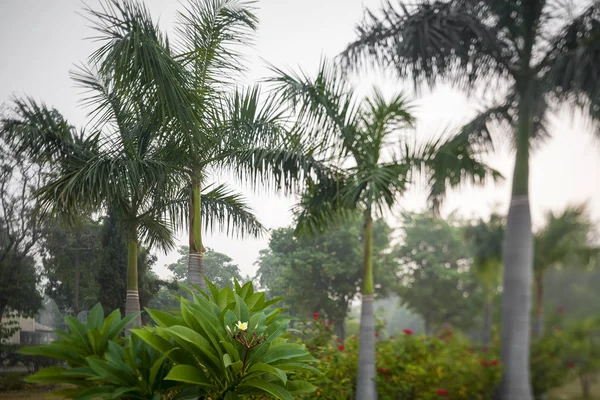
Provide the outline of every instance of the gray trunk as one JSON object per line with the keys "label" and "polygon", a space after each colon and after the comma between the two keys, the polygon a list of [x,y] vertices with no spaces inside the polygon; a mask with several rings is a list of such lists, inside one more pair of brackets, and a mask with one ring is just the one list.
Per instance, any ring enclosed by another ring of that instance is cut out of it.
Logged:
{"label": "gray trunk", "polygon": [[359,359],[356,395],[355,400],[377,400],[376,384],[375,380],[376,376],[375,355],[375,325],[373,307],[373,294],[362,296],[359,343]]}
{"label": "gray trunk", "polygon": [[75,316],[77,316],[81,310],[80,311],[79,300],[79,293],[80,273],[79,250],[76,250],[75,257],[75,266],[74,299],[74,306]]}
{"label": "gray trunk", "polygon": [[194,253],[190,252],[188,262],[188,279],[189,283],[196,285],[202,288],[202,289],[206,289],[206,283],[202,277],[205,273],[204,268],[204,256],[202,252],[198,252]]}
{"label": "gray trunk", "polygon": [[127,290],[126,298],[125,311],[125,315],[129,315],[133,314],[138,313],[138,315],[132,322],[132,323],[127,326],[126,331],[129,335],[129,330],[137,326],[141,326],[142,324],[140,312],[140,308],[139,295],[138,290]]}
{"label": "gray trunk", "polygon": [[345,323],[344,319],[340,319],[342,320],[336,321],[334,323],[335,333],[338,338],[342,341],[344,341],[346,336],[345,329]]}
{"label": "gray trunk", "polygon": [[504,258],[501,345],[501,358],[504,366],[502,378],[498,391],[498,400],[532,400],[532,393],[530,383],[529,363],[531,298],[533,255],[533,241],[531,229],[531,220],[528,196],[513,195],[508,215],[503,250]]}
{"label": "gray trunk", "polygon": [[484,323],[482,335],[482,346],[489,346],[491,339],[492,317],[492,306],[491,302],[486,301],[486,303],[484,306]]}

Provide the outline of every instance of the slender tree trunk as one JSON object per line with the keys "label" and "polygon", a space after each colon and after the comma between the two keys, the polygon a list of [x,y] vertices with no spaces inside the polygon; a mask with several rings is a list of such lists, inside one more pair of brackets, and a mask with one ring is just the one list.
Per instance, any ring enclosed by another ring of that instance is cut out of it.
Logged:
{"label": "slender tree trunk", "polygon": [[484,306],[484,323],[482,335],[482,346],[489,346],[491,339],[492,315],[492,304],[490,300],[486,299]]}
{"label": "slender tree trunk", "polygon": [[80,265],[79,250],[75,250],[75,270],[74,293],[74,308],[75,316],[79,315],[80,310],[79,301],[79,294],[80,272]]}
{"label": "slender tree trunk", "polygon": [[190,210],[189,254],[188,263],[188,279],[189,283],[200,287],[206,290],[206,284],[202,276],[205,274],[204,267],[204,248],[202,243],[201,230],[201,205],[200,182],[200,178],[192,178],[192,192]]}
{"label": "slender tree trunk", "polygon": [[138,240],[136,232],[134,228],[132,233],[130,233],[128,244],[128,254],[127,277],[127,286],[125,310],[125,315],[129,315],[138,313],[138,315],[127,329],[128,330],[137,325],[141,325],[140,306],[138,284]]}
{"label": "slender tree trunk", "polygon": [[373,222],[370,211],[365,212],[364,231],[364,267],[362,298],[360,326],[359,347],[359,359],[356,394],[355,398],[362,400],[377,400],[377,394],[376,390],[375,343],[374,298],[373,270],[372,261],[372,244]]}
{"label": "slender tree trunk", "polygon": [[535,308],[535,319],[533,328],[533,332],[534,336],[538,338],[542,336],[543,332],[543,273],[539,272],[535,274],[535,292],[536,296],[535,301],[536,301]]}
{"label": "slender tree trunk", "polygon": [[582,394],[584,399],[590,399],[591,397],[591,376],[588,374],[584,374],[580,375],[580,382],[582,390]]}
{"label": "slender tree trunk", "polygon": [[512,194],[504,238],[503,255],[504,262],[501,341],[501,357],[504,365],[502,378],[498,391],[498,400],[532,400],[529,364],[530,342],[530,322],[533,255],[533,240],[531,228],[531,219],[528,192],[529,172],[529,140],[532,124],[531,113],[529,107],[531,93],[525,88],[520,103],[516,158],[514,170]]}
{"label": "slender tree trunk", "polygon": [[342,341],[344,341],[346,336],[345,327],[345,322],[344,318],[340,318],[342,319],[335,320],[334,323],[334,327],[336,336]]}

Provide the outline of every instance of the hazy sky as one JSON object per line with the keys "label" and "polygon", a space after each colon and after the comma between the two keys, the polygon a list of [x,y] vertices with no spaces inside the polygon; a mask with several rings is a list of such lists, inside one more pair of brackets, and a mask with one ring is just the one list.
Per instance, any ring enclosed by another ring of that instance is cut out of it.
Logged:
{"label": "hazy sky", "polygon": [[[87,38],[94,35],[87,20],[81,15],[83,3],[77,0],[0,0],[0,105],[15,95],[28,95],[58,109],[76,126],[82,126],[86,120],[86,112],[78,105],[79,91],[70,80],[69,71],[74,64],[85,61],[97,44]],[[338,54],[354,36],[354,26],[361,19],[364,7],[378,8],[380,0],[263,0],[258,2],[260,23],[254,48],[249,50],[247,84],[268,75],[263,59],[279,67],[301,67],[308,71],[314,71],[323,55],[332,57]],[[567,204],[588,201],[595,221],[600,219],[600,186],[597,181],[600,168],[600,142],[591,138],[589,127],[577,119],[573,120],[566,113],[553,118],[551,132],[556,136],[533,155],[531,170],[531,196],[534,225],[539,225],[546,210],[559,210]],[[473,114],[477,104],[455,91],[444,87],[415,99],[416,114],[419,119],[415,135],[428,138],[449,126],[456,126]],[[490,164],[501,171],[507,179],[503,184],[481,188],[469,188],[450,194],[445,204],[444,213],[456,210],[465,217],[485,216],[492,210],[506,212],[512,171],[512,155],[505,149],[487,158]],[[259,250],[267,246],[268,238],[237,240],[216,232],[205,235],[205,245],[230,255],[240,266],[243,274],[253,274]],[[261,222],[269,229],[291,224],[290,208],[295,200],[276,195],[250,192],[248,188],[242,188]],[[146,3],[165,31],[169,32],[178,6],[177,0],[147,0]],[[362,75],[355,80],[365,89],[374,82],[384,87],[386,94],[399,90],[410,91],[411,83],[373,75]],[[403,200],[396,213],[402,210],[421,210],[425,205],[423,192],[417,188]],[[159,254],[157,272],[165,277],[164,263],[173,261],[176,256]],[[93,7],[98,4],[96,0],[88,0],[88,4]],[[394,227],[398,222],[391,216],[389,222]],[[186,236],[181,233],[182,244],[186,244]]]}

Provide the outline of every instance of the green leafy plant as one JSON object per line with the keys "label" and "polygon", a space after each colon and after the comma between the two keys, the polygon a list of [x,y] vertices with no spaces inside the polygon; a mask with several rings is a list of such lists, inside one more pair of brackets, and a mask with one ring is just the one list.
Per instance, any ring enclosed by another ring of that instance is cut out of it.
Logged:
{"label": "green leafy plant", "polygon": [[[477,399],[486,400],[492,397],[501,373],[501,366],[497,359],[497,353],[486,348],[481,351],[473,350],[469,341],[460,335],[449,330],[444,331],[437,337],[417,336],[407,328],[400,336],[378,341],[376,348],[376,367],[378,372],[376,383],[378,396],[382,399],[419,399],[432,400],[441,398],[456,399]],[[305,378],[318,387],[315,393],[302,398],[336,400],[348,400],[353,398],[358,356],[358,340],[356,336],[352,336],[340,343],[334,339],[327,344],[316,348],[312,353],[320,360],[319,369],[322,375],[310,375]]]}
{"label": "green leafy plant", "polygon": [[297,371],[319,372],[309,364],[316,361],[306,350],[304,345],[292,342],[286,337],[289,319],[281,315],[282,308],[269,307],[282,299],[266,300],[264,292],[255,292],[251,281],[242,286],[236,281],[234,290],[228,287],[220,290],[207,280],[208,293],[196,287],[196,291],[190,290],[191,300],[179,298],[180,311],[175,313],[146,309],[157,327],[144,329],[133,329],[132,333],[160,352],[166,355],[175,364],[165,379],[180,383],[184,392],[216,400],[223,399],[230,400],[255,396],[271,396],[275,398],[288,400],[304,393],[310,393],[316,388],[308,382],[293,379]]}
{"label": "green leafy plant", "polygon": [[68,396],[78,399],[86,399],[86,390],[95,388],[102,382],[102,377],[95,374],[92,365],[108,356],[105,360],[110,360],[111,352],[115,352],[117,347],[123,346],[124,342],[123,329],[134,320],[137,315],[132,315],[122,318],[119,310],[115,310],[105,318],[102,306],[98,304],[91,309],[86,324],[71,316],[64,317],[69,331],[54,331],[59,339],[46,345],[22,347],[18,352],[25,355],[47,357],[60,361],[62,365],[48,367],[41,370],[27,378],[27,382],[36,383],[64,383],[74,386],[61,392],[62,395]]}

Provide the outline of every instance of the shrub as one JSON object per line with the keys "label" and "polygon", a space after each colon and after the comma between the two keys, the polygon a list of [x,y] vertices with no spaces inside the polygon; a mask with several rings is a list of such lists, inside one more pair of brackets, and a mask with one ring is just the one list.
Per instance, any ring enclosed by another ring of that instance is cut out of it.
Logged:
{"label": "shrub", "polygon": [[282,309],[270,307],[281,299],[267,301],[264,292],[254,292],[251,281],[242,286],[235,281],[235,291],[228,287],[219,290],[208,281],[209,294],[202,291],[191,292],[192,300],[180,299],[180,312],[176,314],[155,310],[147,310],[157,327],[151,329],[133,330],[133,333],[161,352],[168,355],[175,365],[165,379],[178,382],[186,392],[216,400],[255,396],[271,396],[278,399],[293,399],[300,394],[313,392],[314,388],[309,382],[292,379],[296,371],[319,371],[307,364],[316,361],[301,344],[290,342],[286,336],[289,318],[281,316]]}
{"label": "shrub", "polygon": [[[378,341],[376,362],[377,370],[377,389],[381,400],[404,399],[417,399],[426,400],[444,398],[453,399],[486,400],[492,397],[502,371],[495,352],[474,351],[467,340],[449,331],[444,332],[440,337],[415,336],[411,331],[407,330],[399,337]],[[323,374],[306,377],[317,387],[316,393],[302,398],[312,398],[338,400],[352,399],[354,394],[358,357],[358,338],[354,335],[341,343],[334,338],[324,346],[316,347],[312,352],[320,361],[318,368]]]}
{"label": "shrub", "polygon": [[22,374],[20,373],[11,372],[5,375],[4,376],[0,375],[0,391],[13,391],[20,390],[24,389],[25,385]]}
{"label": "shrub", "polygon": [[23,348],[22,354],[51,357],[66,364],[43,369],[26,380],[36,383],[65,383],[73,386],[57,394],[74,399],[108,398],[115,399],[141,399],[208,398],[212,400],[224,400],[270,396],[279,399],[290,400],[301,394],[310,393],[315,389],[310,383],[296,379],[297,371],[319,372],[308,364],[316,361],[301,344],[289,342],[287,335],[289,319],[280,315],[282,309],[271,307],[278,299],[267,301],[263,292],[255,293],[251,283],[241,286],[236,282],[235,291],[227,287],[221,290],[207,282],[211,293],[189,291],[193,300],[178,298],[181,311],[172,313],[155,310],[147,310],[156,326],[132,330],[132,335],[125,339],[122,333],[125,326],[131,322],[135,315],[121,319],[118,309],[104,320],[102,307],[98,305],[93,308],[85,325],[71,317],[65,318],[70,332],[57,332],[60,339],[45,346]]}

